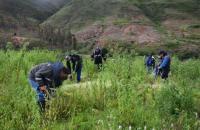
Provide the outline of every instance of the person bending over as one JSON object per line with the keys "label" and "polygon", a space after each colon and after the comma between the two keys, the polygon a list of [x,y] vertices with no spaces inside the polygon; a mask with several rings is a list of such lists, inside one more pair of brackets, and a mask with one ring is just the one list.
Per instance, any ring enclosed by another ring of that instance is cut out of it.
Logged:
{"label": "person bending over", "polygon": [[32,87],[35,91],[37,95],[37,102],[39,106],[41,111],[44,112],[45,110],[46,101],[45,98],[47,96],[51,96],[48,94],[51,94],[50,91],[51,88],[55,88],[59,87],[62,83],[62,82],[68,78],[68,76],[70,73],[69,69],[68,69],[60,62],[57,62],[53,63],[43,63],[36,66],[32,68],[29,74],[29,82]]}

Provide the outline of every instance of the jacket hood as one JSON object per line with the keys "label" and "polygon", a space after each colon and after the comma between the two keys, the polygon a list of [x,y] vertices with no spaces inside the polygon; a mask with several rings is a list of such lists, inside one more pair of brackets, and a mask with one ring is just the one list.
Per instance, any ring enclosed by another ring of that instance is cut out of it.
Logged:
{"label": "jacket hood", "polygon": [[56,77],[56,80],[59,76],[61,71],[64,66],[62,62],[54,62],[56,63],[52,63],[53,74],[54,80]]}

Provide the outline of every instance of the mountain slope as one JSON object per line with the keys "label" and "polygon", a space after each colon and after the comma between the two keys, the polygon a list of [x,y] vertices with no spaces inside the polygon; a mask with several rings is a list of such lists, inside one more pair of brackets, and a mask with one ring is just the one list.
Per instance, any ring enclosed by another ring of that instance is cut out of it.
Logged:
{"label": "mountain slope", "polygon": [[[182,34],[183,27],[187,35],[192,35],[191,32],[199,32],[199,29],[193,30],[189,30],[185,29],[191,26],[199,24],[199,13],[200,9],[198,0],[177,0],[173,1],[165,0],[145,0],[141,1],[135,0],[94,0],[96,1],[90,0],[75,0],[69,3],[68,3],[59,11],[41,25],[49,24],[56,27],[65,28],[66,30],[71,29],[76,35],[79,41],[83,42],[86,41],[97,41],[103,43],[103,44],[112,41],[121,41],[135,43],[158,43],[160,44],[170,37],[167,36],[174,35],[181,38]],[[175,24],[177,23],[181,25]]]}
{"label": "mountain slope", "polygon": [[53,14],[64,4],[70,0],[60,0],[56,2],[56,0],[51,1],[49,0],[0,0],[0,26],[3,27],[7,27],[12,28],[19,25],[20,24],[24,24],[24,21],[28,24],[36,21],[41,22]]}
{"label": "mountain slope", "polygon": [[[77,37],[80,42],[89,41],[93,41],[91,42],[97,41],[102,43],[102,45],[104,41],[112,40],[116,41],[121,40],[119,41],[136,42],[143,43],[148,42],[155,43],[160,41],[160,36],[157,32],[152,26],[153,24],[143,13],[138,7],[125,1],[113,0],[99,0],[93,1],[87,0],[83,1],[79,0],[75,0],[68,4],[64,7],[58,12],[43,23],[43,25],[48,24],[54,25],[58,27],[64,27],[67,31],[67,29],[71,29],[75,33]],[[138,30],[135,34],[133,30]]]}

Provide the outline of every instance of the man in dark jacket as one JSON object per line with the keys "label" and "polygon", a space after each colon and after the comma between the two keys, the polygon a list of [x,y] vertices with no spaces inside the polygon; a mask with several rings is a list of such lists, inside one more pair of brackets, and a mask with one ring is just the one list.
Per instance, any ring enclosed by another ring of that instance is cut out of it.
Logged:
{"label": "man in dark jacket", "polygon": [[163,79],[167,79],[168,77],[168,75],[170,71],[171,59],[169,55],[168,56],[167,52],[163,51],[160,51],[159,54],[160,58],[162,59],[160,64],[158,68],[161,72],[161,78]]}
{"label": "man in dark jacket", "polygon": [[81,80],[81,75],[83,64],[82,57],[79,55],[74,54],[72,55],[66,56],[66,64],[68,69],[69,67],[69,70],[71,73],[74,72],[78,75],[76,75],[77,77],[77,82],[79,83]]}
{"label": "man in dark jacket", "polygon": [[99,70],[102,66],[103,62],[103,56],[101,48],[97,47],[94,51],[91,56],[92,60],[94,60],[94,64],[97,65],[97,66]]}
{"label": "man in dark jacket", "polygon": [[31,70],[29,76],[29,81],[34,90],[36,91],[37,95],[37,101],[39,106],[41,110],[41,111],[45,111],[45,106],[46,102],[45,100],[45,96],[51,94],[49,90],[52,88],[56,88],[60,86],[64,80],[66,80],[68,76],[70,73],[68,69],[64,67],[64,66],[61,62],[57,62],[55,63],[46,63],[40,64],[36,66],[32,69]]}

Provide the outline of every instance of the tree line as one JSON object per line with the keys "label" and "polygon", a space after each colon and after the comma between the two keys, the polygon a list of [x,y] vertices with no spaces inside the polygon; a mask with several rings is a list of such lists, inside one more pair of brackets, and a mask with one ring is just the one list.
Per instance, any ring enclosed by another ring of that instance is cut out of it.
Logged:
{"label": "tree line", "polygon": [[72,49],[76,50],[77,48],[77,41],[75,35],[71,33],[71,30],[67,30],[67,31],[64,29],[55,27],[51,25],[50,25],[46,24],[48,25],[43,25],[39,27],[39,35],[42,40],[47,41],[50,45],[52,47],[58,46],[57,47],[65,49],[65,48]]}

